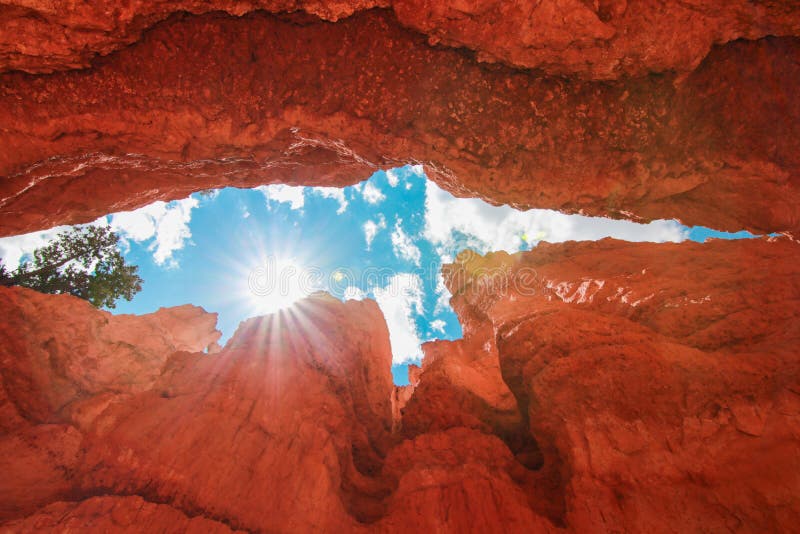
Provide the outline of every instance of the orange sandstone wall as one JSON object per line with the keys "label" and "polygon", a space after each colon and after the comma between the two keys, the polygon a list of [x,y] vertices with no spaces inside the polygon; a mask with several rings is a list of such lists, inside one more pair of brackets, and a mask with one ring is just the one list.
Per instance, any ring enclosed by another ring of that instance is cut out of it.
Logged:
{"label": "orange sandstone wall", "polygon": [[[536,532],[737,530],[743,532],[789,531],[800,518],[800,361],[797,357],[799,292],[796,242],[781,239],[699,244],[564,243],[518,254],[462,255],[444,273],[466,333],[463,341],[430,343],[413,395],[394,422],[388,332],[374,301],[342,303],[322,293],[299,302],[293,310],[245,322],[221,353],[187,352],[217,339],[204,314],[182,308],[159,311],[165,317],[187,314],[168,337],[153,316],[113,318],[72,297],[42,295],[20,288],[0,288],[0,307],[21,326],[2,330],[0,392],[2,466],[0,528],[11,531],[102,528],[279,531],[351,531]],[[75,385],[71,376],[91,376],[107,356],[117,364],[94,383]],[[189,331],[198,334],[196,348],[174,343]],[[117,342],[134,326],[142,344]],[[144,367],[131,364],[152,351],[160,353]],[[98,356],[79,358],[60,347]],[[39,328],[51,316],[53,328]]]}
{"label": "orange sandstone wall", "polygon": [[[616,242],[545,244],[522,254],[461,255],[444,273],[465,334],[462,340],[425,344],[425,360],[408,388],[391,386],[389,333],[376,304],[314,295],[287,312],[246,322],[218,354],[214,315],[189,305],[139,317],[109,315],[69,296],[49,296],[18,288],[0,288],[0,530],[353,531],[387,532],[790,531],[800,520],[800,401],[798,244],[790,239],[765,240],[654,245]],[[431,2],[423,0],[48,3],[0,2],[0,236],[73,223],[214,187],[279,183],[344,186],[383,168],[422,162],[429,176],[452,193],[515,205],[636,219],[671,218],[721,229],[794,234],[800,229],[799,11],[794,2],[582,0]]]}
{"label": "orange sandstone wall", "polygon": [[[522,208],[538,207],[634,219],[677,218],[687,223],[729,230],[797,233],[800,104],[796,98],[800,69],[795,35],[799,11],[784,3],[707,3],[687,12],[685,7],[662,8],[602,2],[595,8],[576,0],[565,17],[555,16],[551,2],[542,2],[530,15],[542,32],[522,28],[508,30],[525,3],[466,5],[463,25],[439,8],[400,3],[391,10],[359,11],[335,24],[307,14],[275,15],[255,12],[236,17],[218,13],[196,16],[178,13],[140,33],[131,28],[168,15],[161,3],[137,19],[133,3],[130,13],[98,8],[97,31],[82,31],[81,12],[65,23],[64,41],[44,40],[41,52],[9,53],[9,67],[31,60],[29,71],[40,72],[49,46],[64,46],[51,69],[84,65],[93,56],[92,68],[39,76],[11,70],[0,76],[0,235],[11,235],[64,223],[85,222],[110,211],[129,210],[159,199],[184,198],[189,192],[220,186],[253,186],[273,182],[346,186],[368,177],[373,171],[406,163],[424,163],[427,175],[458,196],[476,196]],[[5,38],[22,44],[35,39],[21,21],[46,28],[60,19],[7,7]],[[363,7],[266,6],[271,10],[303,8],[333,21]],[[469,48],[432,47],[429,41],[461,43]],[[236,15],[259,5],[221,6]]]}
{"label": "orange sandstone wall", "polygon": [[430,43],[476,50],[480,61],[497,62],[528,68],[539,68],[551,74],[571,75],[591,79],[613,79],[623,75],[639,75],[670,70],[685,72],[693,70],[715,45],[739,39],[756,39],[768,36],[798,35],[800,24],[795,3],[790,0],[765,2],[704,0],[700,1],[657,3],[646,0],[492,0],[449,2],[425,0],[216,0],[212,2],[185,0],[174,2],[130,0],[123,5],[107,0],[84,3],[61,1],[3,0],[0,20],[6,31],[0,35],[0,71],[19,70],[35,74],[90,66],[92,58],[106,55],[139,39],[144,30],[178,11],[196,14],[218,11],[238,16],[258,10],[276,13],[301,11],[333,22],[374,7],[389,7],[403,25],[426,34]]}
{"label": "orange sandstone wall", "polygon": [[[446,267],[446,279],[455,298],[492,325],[502,381],[514,394],[526,422],[541,451],[543,465],[564,501],[562,519],[569,529],[578,532],[706,531],[777,532],[791,530],[800,516],[800,424],[800,359],[796,348],[800,332],[800,286],[795,258],[799,246],[789,240],[668,244],[636,244],[605,240],[594,243],[543,244],[530,252],[516,254],[462,255],[461,261]],[[482,352],[473,356],[476,362],[491,356]]]}

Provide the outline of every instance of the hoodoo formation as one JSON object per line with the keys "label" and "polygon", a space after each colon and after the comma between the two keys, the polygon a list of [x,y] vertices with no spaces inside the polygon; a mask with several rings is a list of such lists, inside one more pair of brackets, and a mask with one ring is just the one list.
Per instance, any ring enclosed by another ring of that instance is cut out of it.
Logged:
{"label": "hoodoo formation", "polygon": [[222,348],[214,314],[189,304],[142,316],[112,315],[74,297],[0,286],[0,531],[169,532],[791,532],[800,524],[800,177],[800,8],[792,1],[713,0],[659,3],[640,0],[392,1],[46,2],[9,0],[0,5],[0,236],[69,224],[210,188],[278,183],[345,186],[402,163],[422,163],[429,177],[455,195],[506,204],[639,220],[670,218],[714,228],[780,234],[751,240],[648,244],[617,241],[545,243],[520,254],[464,252],[442,270],[464,339],[425,343],[422,367],[411,369],[411,386],[392,385],[390,332],[375,301],[342,301],[318,292],[283,311],[245,321]]}

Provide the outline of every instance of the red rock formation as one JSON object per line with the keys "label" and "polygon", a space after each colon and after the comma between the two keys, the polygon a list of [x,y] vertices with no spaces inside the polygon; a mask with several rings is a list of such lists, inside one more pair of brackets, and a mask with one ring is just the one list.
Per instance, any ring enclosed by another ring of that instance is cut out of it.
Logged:
{"label": "red rock formation", "polygon": [[85,301],[67,296],[46,295],[22,288],[8,288],[0,292],[0,306],[4,318],[0,325],[0,374],[2,378],[0,397],[0,433],[0,471],[5,474],[0,480],[0,519],[70,494],[74,484],[68,480],[68,473],[75,468],[82,442],[82,431],[87,431],[96,417],[111,404],[130,398],[133,394],[151,389],[169,355],[176,350],[198,351],[217,340],[221,334],[215,328],[217,316],[190,305],[167,309],[143,316],[115,315],[98,310]]}
{"label": "red rock formation", "polygon": [[[157,502],[169,502],[183,510],[194,510],[246,530],[313,531],[349,531],[381,511],[377,499],[385,488],[372,480],[386,447],[390,428],[391,356],[386,327],[374,302],[350,302],[343,304],[329,297],[300,302],[294,311],[243,323],[223,352],[213,356],[177,354],[169,361],[161,379],[151,391],[102,413],[88,438],[85,474],[81,483],[87,492],[100,486],[121,493],[144,493]],[[155,443],[142,436],[157,436]]]}
{"label": "red rock formation", "polygon": [[[800,220],[798,187],[800,103],[794,98],[800,77],[797,39],[764,38],[754,42],[736,41],[714,49],[692,73],[651,75],[610,82],[591,82],[544,75],[539,71],[480,65],[470,53],[426,45],[425,37],[405,29],[385,11],[371,10],[332,24],[309,17],[252,14],[237,18],[218,14],[199,16],[177,15],[147,31],[139,42],[96,61],[92,69],[41,76],[10,72],[0,77],[0,211],[0,233],[8,235],[65,223],[85,222],[110,211],[131,209],[159,199],[175,199],[201,189],[279,182],[314,185],[349,185],[377,170],[409,162],[423,162],[430,177],[457,195],[481,196],[489,201],[615,217],[672,218],[722,229],[796,232]],[[701,39],[705,44],[737,35],[759,36],[780,18],[790,27],[799,16],[790,8],[754,8],[758,22],[749,25],[738,2],[710,17],[720,24]],[[688,69],[703,54],[696,51],[677,63]],[[467,45],[477,30],[465,25]],[[638,28],[633,5],[625,13]],[[658,71],[667,66],[661,58],[652,67]]]}
{"label": "red rock formation", "polygon": [[54,297],[20,288],[14,288],[0,293],[0,308],[15,311],[6,313],[0,327],[0,336],[8,341],[0,346],[4,383],[15,407],[25,419],[37,422],[69,421],[79,425],[84,416],[91,417],[96,408],[85,402],[88,398],[108,397],[106,403],[116,395],[132,394],[151,389],[167,358],[174,351],[201,351],[218,340],[221,334],[216,328],[217,315],[189,305],[166,309],[142,316],[116,315],[99,311],[83,300],[58,296]]}
{"label": "red rock formation", "polygon": [[534,511],[536,504],[532,508],[530,487],[532,474],[517,462],[505,444],[497,437],[474,430],[461,427],[421,435],[412,440],[407,440],[392,449],[385,463],[384,470],[388,475],[398,478],[397,488],[390,498],[387,515],[372,528],[379,532],[527,532],[544,533],[560,531],[550,520]]}
{"label": "red rock formation", "polygon": [[800,337],[798,267],[798,245],[787,240],[646,245],[608,241],[539,246],[528,254],[469,257],[446,270],[450,290],[470,304],[471,312],[484,314],[495,330],[502,377],[515,395],[543,453],[545,466],[558,466],[566,505],[565,523],[577,532],[605,529],[612,531],[658,531],[739,530],[748,532],[787,531],[800,519],[800,424],[800,361],[795,348]]}
{"label": "red rock formation", "polygon": [[[208,314],[173,326],[196,331],[197,347],[169,342],[185,333],[162,339],[165,320],[187,312],[185,307],[165,310],[143,317],[121,316],[111,317],[72,297],[42,295],[23,289],[3,290],[1,305],[6,316],[19,318],[4,330],[3,384],[9,398],[5,405],[27,415],[37,399],[43,406],[58,393],[58,405],[92,404],[81,420],[70,425],[42,424],[43,415],[9,427],[0,443],[7,450],[23,441],[28,447],[30,460],[19,463],[20,455],[3,455],[13,477],[3,479],[4,517],[18,517],[36,506],[60,499],[105,493],[143,496],[148,502],[169,503],[169,507],[132,506],[123,499],[50,507],[21,525],[66,512],[79,524],[112,507],[138,522],[186,521],[178,511],[191,517],[199,515],[251,530],[353,530],[359,521],[380,513],[384,484],[373,479],[386,452],[390,430],[391,357],[388,332],[374,301],[341,303],[329,297],[316,297],[298,304],[292,312],[244,322],[223,352],[213,355],[180,351],[206,345],[219,336],[205,334]],[[72,375],[92,374],[108,353],[111,372],[102,386],[58,387],[66,370]],[[28,388],[18,376],[32,367],[47,377]],[[48,359],[38,359],[42,337],[51,348]],[[69,345],[77,355],[100,353],[100,358],[78,357],[57,348]],[[120,343],[134,328],[141,342]],[[130,367],[130,352],[150,366]],[[147,360],[148,353],[160,343],[157,359]],[[33,312],[32,302],[38,302],[41,316]],[[61,461],[66,446],[71,454]]]}
{"label": "red rock formation", "polygon": [[693,70],[708,53],[712,45],[743,38],[755,39],[769,35],[798,35],[800,26],[793,2],[756,3],[739,0],[724,2],[705,1],[657,3],[645,0],[547,0],[536,2],[529,0],[438,2],[434,0],[394,0],[393,8],[402,22],[429,35],[429,42],[469,48],[478,52],[479,60],[499,61],[527,68],[539,68],[550,74],[571,75],[592,79],[615,79],[623,75],[638,76],[671,70],[685,72]]}
{"label": "red rock formation", "polygon": [[91,498],[77,502],[59,502],[51,504],[34,514],[25,518],[8,522],[2,526],[5,532],[45,532],[62,531],[66,528],[77,531],[110,532],[149,532],[158,531],[194,533],[225,534],[232,532],[225,524],[198,516],[190,517],[178,510],[167,505],[148,502],[137,496],[107,496]]}
{"label": "red rock formation", "polygon": [[17,70],[33,73],[41,73],[87,67],[97,55],[105,55],[140,39],[143,30],[175,13],[184,12],[197,14],[219,11],[240,16],[257,9],[276,13],[301,10],[325,20],[334,21],[351,15],[356,11],[386,5],[387,0],[225,0],[212,2],[195,0],[164,2],[134,0],[122,5],[112,0],[100,0],[89,3],[6,0],[0,4],[0,25],[5,29],[0,35],[0,71]]}
{"label": "red rock formation", "polygon": [[[395,532],[791,531],[800,521],[800,321],[798,243],[783,239],[677,245],[630,244],[618,242],[544,244],[524,254],[463,255],[444,271],[465,339],[426,344],[424,365],[404,390],[391,386],[389,335],[376,304],[314,296],[277,315],[249,320],[221,351],[212,315],[190,305],[143,316],[112,316],[70,296],[47,296],[17,288],[0,289],[0,530],[348,531]],[[799,232],[800,63],[799,12],[793,2],[698,1],[670,3],[580,0],[434,2],[388,1],[267,0],[211,2],[44,3],[9,0],[0,11],[0,236],[74,222],[203,189],[279,182],[314,185],[350,185],[380,168],[421,161],[430,177],[452,192],[515,205],[630,218],[673,218],[723,229]]]}
{"label": "red rock formation", "polygon": [[391,6],[402,24],[425,33],[431,43],[474,49],[481,60],[502,62],[528,68],[540,68],[551,74],[575,75],[595,79],[615,79],[622,74],[639,75],[670,70],[692,71],[708,53],[711,46],[742,38],[757,39],[766,36],[799,35],[800,22],[793,2],[785,0],[770,3],[702,1],[659,4],[642,0],[609,0],[590,2],[582,0],[539,0],[438,2],[427,0],[218,0],[209,3],[192,0],[165,3],[134,0],[122,7],[107,0],[88,3],[4,0],[0,23],[6,30],[0,35],[0,71],[15,70],[37,73],[86,67],[96,55],[105,55],[139,39],[143,30],[174,13],[183,11],[196,14],[220,11],[239,16],[258,9],[276,13],[301,10],[332,22],[370,8]]}
{"label": "red rock formation", "polygon": [[[4,528],[14,530],[104,527],[224,528],[221,524],[249,530],[312,531],[398,531],[410,528],[454,530],[468,524],[485,530],[499,525],[515,531],[534,524],[550,525],[530,509],[525,488],[531,476],[498,438],[465,428],[425,434],[395,446],[400,437],[391,438],[391,358],[388,331],[373,301],[343,302],[317,295],[280,314],[246,321],[223,350],[216,355],[172,351],[147,391],[116,396],[78,423],[50,424],[20,418],[15,409],[19,382],[12,379],[22,363],[10,354],[3,359],[2,385],[13,393],[2,405],[13,417],[0,437],[0,448],[8,452],[2,493]],[[55,314],[54,327],[47,332],[54,343],[80,345],[82,330],[57,319],[80,308],[84,322],[92,325],[107,316],[72,297],[39,295],[28,289],[1,289],[3,311],[35,326]],[[161,330],[144,318],[122,316],[107,328],[106,338],[135,324],[142,339]],[[2,335],[30,353],[40,344],[34,332],[21,336],[8,328]],[[54,350],[49,364],[56,370],[70,355]],[[105,398],[105,394],[87,391],[76,394],[86,403]],[[39,300],[48,314],[39,318],[26,305]],[[47,399],[46,389],[23,392]],[[117,380],[126,383],[130,373],[118,373]],[[421,480],[431,480],[426,491],[420,491]],[[87,358],[78,362],[92,369]]]}
{"label": "red rock formation", "polygon": [[[390,338],[373,301],[340,301],[318,294],[279,314],[246,321],[223,350],[214,355],[181,351],[152,317],[175,317],[173,309],[142,317],[120,316],[114,320],[72,297],[39,295],[29,290],[0,288],[0,305],[6,317],[20,317],[40,329],[3,329],[1,347],[11,347],[0,361],[0,449],[4,476],[0,485],[0,529],[15,531],[79,528],[318,531],[466,531],[538,532],[739,530],[744,532],[789,531],[800,518],[800,365],[795,348],[800,338],[797,244],[785,239],[656,245],[616,242],[545,244],[521,254],[462,255],[444,273],[467,334],[462,342],[429,344],[415,394],[403,410],[402,426],[393,434]],[[53,400],[50,390],[28,386],[16,377],[34,360],[44,376],[92,374],[96,362],[56,349],[47,360],[35,360],[42,344],[76,347],[75,353],[108,350],[135,325],[144,347],[119,345],[121,373],[105,375],[104,385],[62,388],[59,393],[96,406],[77,420],[70,411],[52,411],[45,421],[28,406],[48,406]],[[126,368],[129,351],[147,352],[162,344],[161,366]],[[206,316],[192,312],[189,327],[210,339]]]}

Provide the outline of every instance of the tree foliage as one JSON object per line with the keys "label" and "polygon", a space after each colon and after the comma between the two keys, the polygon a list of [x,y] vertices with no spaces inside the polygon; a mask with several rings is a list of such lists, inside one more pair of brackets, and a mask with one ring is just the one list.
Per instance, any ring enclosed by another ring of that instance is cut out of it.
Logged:
{"label": "tree foliage", "polygon": [[108,227],[88,226],[78,227],[59,233],[55,240],[33,252],[32,261],[23,261],[15,271],[9,272],[0,264],[0,285],[18,285],[53,294],[69,294],[87,300],[97,307],[114,308],[117,299],[121,297],[129,301],[141,288],[142,279],[137,275],[138,267],[126,263],[119,249],[119,236]]}

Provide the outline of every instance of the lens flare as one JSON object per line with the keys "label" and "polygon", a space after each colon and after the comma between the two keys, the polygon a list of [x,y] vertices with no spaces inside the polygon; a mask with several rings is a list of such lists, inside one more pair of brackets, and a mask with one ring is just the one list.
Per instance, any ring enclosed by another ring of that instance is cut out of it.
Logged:
{"label": "lens flare", "polygon": [[249,302],[257,314],[269,314],[289,307],[299,300],[309,295],[318,289],[317,277],[313,269],[309,269],[303,265],[295,258],[289,258],[270,256],[264,261],[252,267],[247,279],[247,289],[249,296]]}

